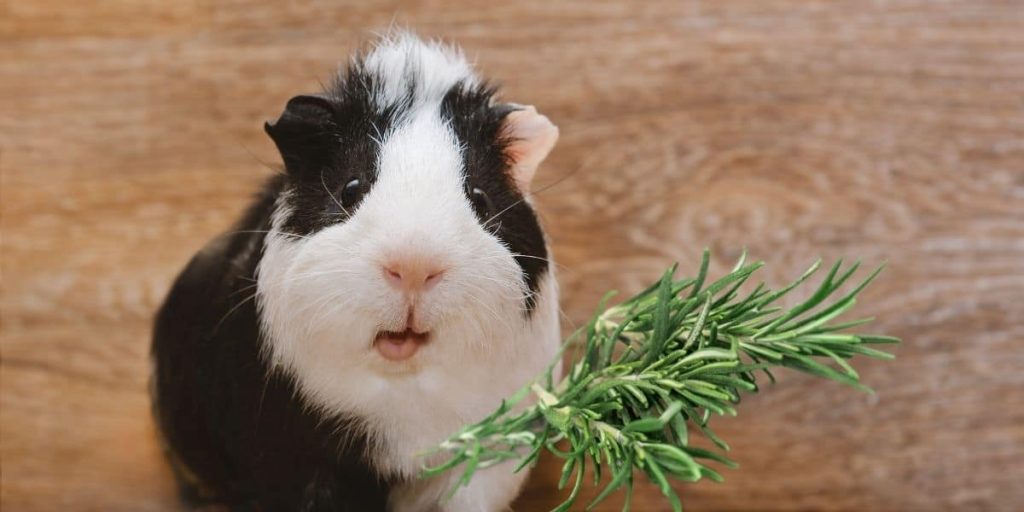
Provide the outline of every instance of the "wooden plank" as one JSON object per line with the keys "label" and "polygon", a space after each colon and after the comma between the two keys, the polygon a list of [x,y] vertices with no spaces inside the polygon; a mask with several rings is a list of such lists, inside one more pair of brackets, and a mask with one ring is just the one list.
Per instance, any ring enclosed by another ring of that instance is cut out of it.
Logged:
{"label": "wooden plank", "polygon": [[84,2],[61,0],[35,0],[31,1],[3,0],[0,4],[0,40],[29,40],[44,37],[82,39],[90,37],[155,36],[170,34],[188,34],[201,24],[206,16],[200,0],[176,0],[172,2],[164,2],[157,0],[95,0]]}

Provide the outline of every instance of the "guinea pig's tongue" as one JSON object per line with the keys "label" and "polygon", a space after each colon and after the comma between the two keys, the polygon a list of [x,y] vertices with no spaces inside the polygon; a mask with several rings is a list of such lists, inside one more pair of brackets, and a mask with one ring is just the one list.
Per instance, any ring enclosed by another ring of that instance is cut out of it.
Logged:
{"label": "guinea pig's tongue", "polygon": [[374,345],[380,355],[386,359],[393,361],[403,361],[412,357],[418,350],[421,344],[426,342],[427,334],[416,333],[409,328],[405,331],[401,332],[393,332],[385,331],[378,334],[376,339]]}

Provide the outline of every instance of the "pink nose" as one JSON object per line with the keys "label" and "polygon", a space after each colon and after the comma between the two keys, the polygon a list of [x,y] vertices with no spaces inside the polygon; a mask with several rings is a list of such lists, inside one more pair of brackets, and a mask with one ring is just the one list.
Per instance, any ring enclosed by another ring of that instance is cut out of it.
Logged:
{"label": "pink nose", "polygon": [[424,291],[435,285],[442,277],[445,270],[438,262],[420,257],[407,257],[403,258],[393,258],[383,265],[384,277],[392,287],[407,293],[416,293]]}

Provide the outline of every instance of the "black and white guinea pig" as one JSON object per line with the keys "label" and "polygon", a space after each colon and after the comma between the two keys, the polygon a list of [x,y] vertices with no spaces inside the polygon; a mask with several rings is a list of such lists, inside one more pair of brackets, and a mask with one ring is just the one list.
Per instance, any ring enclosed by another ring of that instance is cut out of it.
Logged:
{"label": "black and white guinea pig", "polygon": [[153,342],[155,416],[186,499],[194,505],[265,511],[490,511],[507,509],[526,476],[509,463],[479,471],[470,484],[445,501],[453,477],[419,479],[423,453],[459,429],[493,411],[501,401],[542,372],[556,354],[560,343],[556,284],[546,240],[528,198],[531,178],[558,138],[558,129],[534,108],[496,101],[494,88],[477,76],[460,51],[401,32],[386,36],[355,57],[322,94],[291,98],[279,119],[265,126],[284,160],[284,172],[271,179],[233,230],[204,247],[180,274],[157,317]]}

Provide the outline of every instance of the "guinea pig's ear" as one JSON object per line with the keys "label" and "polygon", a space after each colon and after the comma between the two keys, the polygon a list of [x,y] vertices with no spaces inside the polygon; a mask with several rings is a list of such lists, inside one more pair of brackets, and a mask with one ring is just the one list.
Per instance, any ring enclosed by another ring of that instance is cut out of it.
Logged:
{"label": "guinea pig's ear", "polygon": [[547,117],[537,112],[533,106],[515,106],[513,111],[505,116],[502,127],[502,136],[509,141],[505,151],[511,163],[511,175],[517,187],[522,194],[527,194],[539,164],[544,160],[557,142],[559,130]]}
{"label": "guinea pig's ear", "polygon": [[337,143],[333,128],[335,106],[328,97],[314,95],[301,95],[289,100],[284,111],[276,121],[265,123],[265,130],[275,143],[284,161],[286,168],[291,172],[308,169],[322,169],[329,161],[332,147]]}

